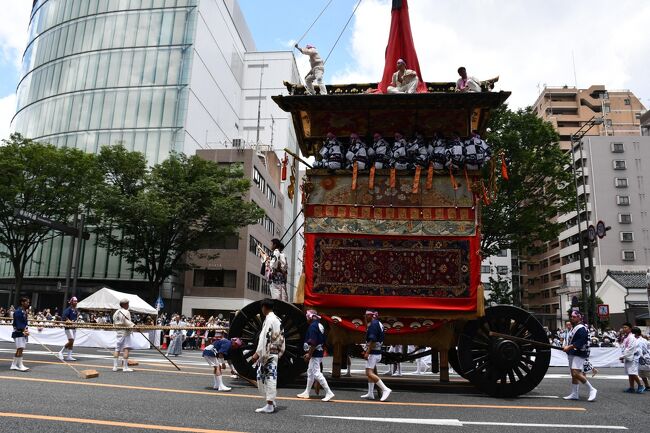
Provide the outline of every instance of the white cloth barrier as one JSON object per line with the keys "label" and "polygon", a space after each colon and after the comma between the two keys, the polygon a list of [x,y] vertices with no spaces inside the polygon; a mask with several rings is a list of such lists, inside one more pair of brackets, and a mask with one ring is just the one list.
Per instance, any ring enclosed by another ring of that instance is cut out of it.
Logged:
{"label": "white cloth barrier", "polygon": [[[89,347],[114,349],[116,341],[116,332],[109,330],[99,330],[78,328],[74,345],[76,347]],[[43,328],[40,332],[36,326],[29,326],[30,336],[28,344],[34,345],[38,345],[38,342],[45,344],[53,351],[57,351],[68,342],[63,328]],[[142,335],[134,331],[132,338],[133,345],[132,349],[149,349],[150,345]],[[13,330],[12,325],[0,325],[0,341],[14,341],[11,337]]]}
{"label": "white cloth barrier", "polygon": [[[621,349],[616,347],[604,348],[597,347],[599,348],[590,348],[590,355],[589,359],[594,367],[623,367],[623,363],[618,360],[621,355]],[[552,355],[550,365],[554,367],[568,367],[568,356],[562,351],[553,349],[551,351]]]}

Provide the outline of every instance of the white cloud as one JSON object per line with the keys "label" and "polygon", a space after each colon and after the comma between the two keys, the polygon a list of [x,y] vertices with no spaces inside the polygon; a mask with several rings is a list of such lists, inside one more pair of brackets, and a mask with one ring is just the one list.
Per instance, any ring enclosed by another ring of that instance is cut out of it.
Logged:
{"label": "white cloud", "polygon": [[15,113],[16,107],[16,95],[11,93],[10,95],[0,98],[0,140],[8,138],[10,133],[10,123],[11,119]]}
{"label": "white cloud", "polygon": [[[650,95],[650,82],[646,79],[650,64],[650,46],[645,35],[650,17],[650,3],[642,0],[621,0],[614,2],[603,0],[545,1],[467,0],[463,1],[442,0],[438,1],[411,1],[409,5],[412,31],[424,79],[428,81],[456,81],[456,68],[463,64],[472,75],[485,79],[500,75],[499,88],[514,92],[508,101],[514,108],[533,104],[538,94],[538,85],[575,85],[572,54],[575,58],[578,87],[587,87],[593,84],[603,84],[612,89],[629,88],[648,106]],[[349,50],[352,61],[340,70],[330,72],[327,81],[336,83],[357,82],[376,82],[381,78],[390,21],[390,0],[365,0],[359,8],[352,26]]]}
{"label": "white cloud", "polygon": [[23,0],[5,1],[2,2],[2,12],[0,15],[0,50],[4,60],[15,65],[19,70],[22,57],[28,38],[28,32],[29,18],[31,10],[31,1]]}

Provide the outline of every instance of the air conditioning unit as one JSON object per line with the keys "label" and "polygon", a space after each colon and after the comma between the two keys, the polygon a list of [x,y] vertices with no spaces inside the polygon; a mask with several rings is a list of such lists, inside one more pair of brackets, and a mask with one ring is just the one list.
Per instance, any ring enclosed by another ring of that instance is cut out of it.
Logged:
{"label": "air conditioning unit", "polygon": [[232,139],[232,147],[235,148],[241,148],[242,146],[242,139],[240,138],[236,138]]}

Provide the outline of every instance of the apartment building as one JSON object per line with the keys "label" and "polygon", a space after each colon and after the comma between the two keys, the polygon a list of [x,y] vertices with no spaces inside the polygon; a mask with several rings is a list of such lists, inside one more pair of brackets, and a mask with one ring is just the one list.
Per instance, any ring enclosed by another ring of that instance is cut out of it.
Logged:
{"label": "apartment building", "polygon": [[[643,163],[650,164],[650,142],[641,137],[641,119],[646,109],[630,90],[609,90],[601,85],[594,85],[585,90],[571,87],[545,87],[532,108],[539,116],[552,123],[560,135],[560,148],[572,153],[572,159],[578,174],[578,194],[581,205],[580,220],[580,232],[585,233],[588,226],[602,220],[612,228],[594,249],[594,264],[597,284],[603,281],[608,269],[626,271],[636,270],[645,264],[648,244],[643,238],[646,229],[645,213],[645,189],[649,186],[642,172]],[[532,311],[549,327],[560,326],[574,296],[580,296],[582,284],[578,244],[578,211],[558,216],[556,220],[565,225],[557,240],[542,246],[543,252],[526,258],[521,268],[521,281],[524,293],[524,306]],[[595,116],[603,119],[602,124],[593,126],[583,140],[582,146],[571,143],[571,136]],[[585,249],[585,267],[587,262]]]}

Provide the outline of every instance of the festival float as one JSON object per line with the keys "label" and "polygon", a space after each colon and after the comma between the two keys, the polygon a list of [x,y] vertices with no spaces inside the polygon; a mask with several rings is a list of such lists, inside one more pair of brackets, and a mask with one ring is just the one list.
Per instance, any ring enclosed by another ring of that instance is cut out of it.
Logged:
{"label": "festival float", "polygon": [[[302,84],[286,83],[288,94],[272,98],[281,109],[291,114],[303,158],[316,157],[314,168],[307,169],[301,187],[305,241],[303,274],[294,304],[276,301],[275,312],[282,320],[287,349],[279,364],[279,382],[289,383],[307,369],[302,357],[302,343],[307,324],[303,311],[316,308],[328,327],[327,344],[333,355],[333,377],[338,377],[348,354],[360,353],[365,339],[364,310],[377,309],[385,329],[385,345],[432,347],[428,352],[383,353],[383,363],[404,362],[439,352],[440,381],[449,381],[449,366],[486,394],[509,398],[529,392],[542,381],[550,362],[550,349],[538,343],[548,342],[544,328],[530,313],[514,306],[499,305],[485,308],[481,280],[481,208],[488,200],[480,165],[488,160],[455,163],[449,149],[441,162],[430,151],[446,136],[465,143],[484,134],[490,111],[502,105],[511,92],[492,91],[496,79],[480,82],[480,91],[458,92],[454,82],[425,82],[422,78],[410,30],[407,1],[393,1],[391,25],[383,77],[380,83],[327,85],[327,94],[308,94]],[[324,147],[334,138],[345,149],[348,136],[369,143],[379,137],[417,137],[429,147],[428,158],[415,158],[400,169],[374,164],[371,150],[362,170],[356,160],[348,170],[340,160],[340,170],[326,164]],[[238,311],[231,323],[230,336],[241,338],[246,345],[232,358],[239,373],[254,380],[253,355],[263,320],[258,301]],[[415,93],[389,93],[388,89],[399,58],[419,76]],[[492,167],[499,157],[492,154]]]}

